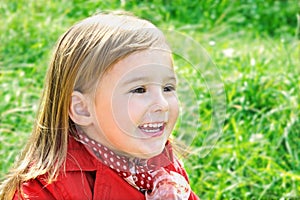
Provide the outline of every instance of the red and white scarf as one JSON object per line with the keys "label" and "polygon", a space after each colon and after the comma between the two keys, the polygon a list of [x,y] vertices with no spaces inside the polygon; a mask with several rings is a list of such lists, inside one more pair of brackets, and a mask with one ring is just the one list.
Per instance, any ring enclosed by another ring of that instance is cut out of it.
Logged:
{"label": "red and white scarf", "polygon": [[189,185],[183,176],[176,172],[171,171],[166,168],[167,166],[175,163],[171,145],[169,141],[166,144],[165,148],[162,153],[150,159],[130,158],[123,155],[119,155],[114,152],[105,146],[90,138],[86,134],[79,129],[77,133],[79,142],[83,143],[94,156],[104,164],[114,170],[121,177],[134,187],[145,194],[146,199],[168,198],[169,199],[188,199],[191,190]]}

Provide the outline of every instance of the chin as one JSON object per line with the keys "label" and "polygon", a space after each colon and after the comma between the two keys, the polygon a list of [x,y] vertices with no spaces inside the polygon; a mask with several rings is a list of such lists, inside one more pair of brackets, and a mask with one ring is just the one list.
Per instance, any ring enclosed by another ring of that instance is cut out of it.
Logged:
{"label": "chin", "polygon": [[164,136],[156,138],[139,140],[140,141],[135,141],[135,143],[131,143],[131,145],[126,147],[128,147],[127,151],[127,155],[128,153],[130,157],[135,157],[144,159],[148,159],[158,155],[163,152],[166,143],[168,138],[168,135],[164,135]]}
{"label": "chin", "polygon": [[150,148],[144,150],[143,153],[138,156],[138,157],[142,158],[147,159],[154,157],[158,155],[163,151],[165,147],[165,143],[158,146],[156,145],[153,145],[152,147],[148,147]]}

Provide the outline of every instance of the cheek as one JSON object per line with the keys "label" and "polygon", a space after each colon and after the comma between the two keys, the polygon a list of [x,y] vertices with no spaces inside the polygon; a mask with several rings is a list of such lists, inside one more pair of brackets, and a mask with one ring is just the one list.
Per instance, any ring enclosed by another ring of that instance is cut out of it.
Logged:
{"label": "cheek", "polygon": [[171,116],[172,114],[172,118],[175,122],[177,120],[179,113],[179,103],[177,97],[175,97],[170,100],[170,104],[168,105],[170,105],[170,109],[169,109],[170,111]]}
{"label": "cheek", "polygon": [[118,105],[118,102],[114,102],[113,95],[110,91],[109,93],[110,90],[103,90],[103,89],[96,95],[95,104],[95,115],[96,119],[95,120],[97,124],[97,126],[99,126],[102,131],[113,128],[113,124],[115,123],[115,117],[117,113],[118,108],[114,108],[114,105]]}
{"label": "cheek", "polygon": [[136,125],[139,117],[138,111],[140,110],[140,105],[136,102],[130,101],[130,99],[125,95],[115,95],[112,101],[111,108],[111,112],[110,117],[114,119],[114,124],[119,127],[118,128],[123,131],[128,132],[132,131],[132,127]]}
{"label": "cheek", "polygon": [[128,113],[129,119],[131,122],[137,125],[140,122],[147,110],[147,109],[149,106],[146,100],[144,100],[141,98],[131,97],[133,98],[129,98],[127,102],[126,109]]}
{"label": "cheek", "polygon": [[95,106],[95,114],[96,118],[95,120],[98,126],[100,126],[101,129],[105,128],[111,124],[113,118],[112,113],[112,108],[110,102],[107,98],[108,97],[102,97],[98,99],[96,103]]}

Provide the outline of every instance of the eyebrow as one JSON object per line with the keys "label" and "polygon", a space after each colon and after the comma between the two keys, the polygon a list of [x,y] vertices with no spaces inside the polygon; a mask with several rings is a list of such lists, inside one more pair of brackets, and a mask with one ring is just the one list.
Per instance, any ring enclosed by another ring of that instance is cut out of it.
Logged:
{"label": "eyebrow", "polygon": [[[132,83],[143,81],[146,82],[150,82],[150,81],[149,77],[145,76],[137,76],[139,77],[135,77],[124,81],[123,84],[126,85]],[[165,80],[172,80],[176,82],[177,82],[177,80],[175,76],[169,76],[164,79]]]}

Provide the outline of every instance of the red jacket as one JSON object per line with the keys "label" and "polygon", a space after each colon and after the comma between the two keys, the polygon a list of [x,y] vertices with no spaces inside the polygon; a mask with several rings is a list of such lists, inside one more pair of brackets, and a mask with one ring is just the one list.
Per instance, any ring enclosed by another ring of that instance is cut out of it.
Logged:
{"label": "red jacket", "polygon": [[[91,200],[93,199],[98,200],[145,200],[145,195],[133,187],[122,178],[114,171],[100,162],[92,155],[86,149],[83,144],[79,143],[70,136],[68,147],[68,151],[66,163],[65,173],[62,171],[59,175],[56,181],[48,185],[44,180],[44,174],[33,180],[27,182],[22,185],[23,192],[27,197],[22,199],[38,200],[45,199],[70,200],[82,200],[86,199]],[[187,179],[186,171],[182,168],[176,172],[183,175]],[[197,200],[199,199],[192,191],[189,200]],[[18,199],[16,194],[14,199]]]}

